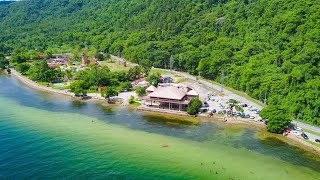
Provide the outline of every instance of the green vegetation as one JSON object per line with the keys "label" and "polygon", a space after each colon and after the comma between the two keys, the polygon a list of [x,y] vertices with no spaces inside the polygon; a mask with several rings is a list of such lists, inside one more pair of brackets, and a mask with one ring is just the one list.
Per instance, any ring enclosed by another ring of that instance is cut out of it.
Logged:
{"label": "green vegetation", "polygon": [[135,102],[134,97],[135,96],[130,96],[130,98],[128,100],[129,104],[131,104]]}
{"label": "green vegetation", "polygon": [[117,96],[118,95],[118,91],[114,88],[116,87],[111,87],[113,86],[109,87],[105,90],[104,89],[101,93],[102,97],[104,97],[108,99],[111,97]]}
{"label": "green vegetation", "polygon": [[22,74],[22,75],[26,75],[30,68],[31,67],[29,63],[25,62],[17,65],[16,66],[16,70]]}
{"label": "green vegetation", "polygon": [[197,98],[193,98],[190,103],[188,107],[187,108],[187,113],[191,115],[195,115],[200,111],[198,110],[202,107],[202,103],[201,100]]}
{"label": "green vegetation", "polygon": [[7,60],[6,59],[3,53],[0,52],[0,70],[5,68],[5,66],[9,65],[9,61]]}
{"label": "green vegetation", "polygon": [[[69,0],[29,0],[0,6],[0,29],[4,31],[0,35],[0,52],[10,55],[18,46],[30,51],[34,50],[44,52],[46,56],[50,56],[50,50],[72,51],[75,59],[79,60],[79,50],[87,49],[91,57],[100,52],[104,52],[122,56],[131,61],[146,67],[156,67],[169,68],[171,55],[174,60],[173,69],[182,70],[195,75],[199,73],[205,78],[220,82],[221,74],[225,75],[224,84],[241,91],[261,101],[267,96],[267,104],[272,105],[283,106],[292,114],[293,118],[315,124],[320,124],[320,73],[320,22],[320,3],[316,0],[306,0],[302,1],[290,0],[246,0],[242,1],[232,0],[225,1],[207,0],[183,0],[179,1],[133,0],[104,1],[96,0],[87,1]],[[12,57],[14,62],[23,62],[24,58],[18,54]]]}
{"label": "green vegetation", "polygon": [[127,71],[131,68],[127,66],[126,67],[122,64],[116,63],[118,62],[103,61],[101,62],[100,62],[102,66],[107,66],[110,70],[111,71]]}
{"label": "green vegetation", "polygon": [[130,96],[130,98],[128,100],[129,104],[133,106],[139,106],[142,104],[139,102],[135,101],[135,100],[134,96]]}
{"label": "green vegetation", "polygon": [[28,74],[29,78],[35,81],[49,82],[53,82],[60,81],[63,76],[63,74],[60,69],[55,69],[48,67],[46,61],[40,61],[33,63],[33,64],[26,73],[24,71],[26,67],[23,67],[28,65],[24,64],[20,64],[16,67],[20,67],[17,69],[24,70],[20,73]]}
{"label": "green vegetation", "polygon": [[126,91],[132,89],[130,81],[129,83],[129,78],[127,73],[123,71],[110,72],[109,68],[105,66],[101,67],[97,65],[90,65],[90,67],[82,71],[75,76],[75,80],[70,86],[70,90],[76,94],[85,94],[89,91],[93,91],[97,92],[97,91],[99,87],[103,87],[104,90],[101,93],[102,96],[106,98],[111,98],[109,97],[116,96],[121,91]]}
{"label": "green vegetation", "polygon": [[158,84],[160,81],[161,74],[157,73],[153,73],[149,75],[146,79],[149,83],[150,84],[154,86],[158,86]]}
{"label": "green vegetation", "polygon": [[135,90],[136,94],[140,97],[141,97],[145,95],[146,95],[146,88],[144,87],[137,87]]}
{"label": "green vegetation", "polygon": [[269,132],[278,133],[283,133],[284,129],[287,128],[291,121],[290,114],[289,116],[288,110],[285,109],[285,108],[278,106],[267,106],[267,107],[263,109],[260,113],[261,117],[264,119],[268,119],[267,129]]}
{"label": "green vegetation", "polygon": [[304,132],[310,133],[316,135],[320,137],[320,133],[310,130],[306,129],[303,129]]}

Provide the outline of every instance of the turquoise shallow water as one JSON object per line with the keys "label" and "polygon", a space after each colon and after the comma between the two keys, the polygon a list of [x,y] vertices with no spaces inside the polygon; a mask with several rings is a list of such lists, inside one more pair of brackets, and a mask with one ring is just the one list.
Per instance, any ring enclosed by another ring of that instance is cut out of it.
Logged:
{"label": "turquoise shallow water", "polygon": [[[257,133],[254,129],[240,128],[230,128],[220,124],[204,123],[196,126],[167,124],[164,117],[155,117],[147,116],[123,107],[105,107],[95,103],[75,101],[69,98],[38,92],[23,86],[13,78],[0,76],[0,178],[44,178],[55,179],[59,178],[76,179],[199,179],[320,179],[320,166],[319,157],[310,154],[272,138],[262,141],[256,138]],[[163,148],[162,144],[168,144],[169,148]]]}

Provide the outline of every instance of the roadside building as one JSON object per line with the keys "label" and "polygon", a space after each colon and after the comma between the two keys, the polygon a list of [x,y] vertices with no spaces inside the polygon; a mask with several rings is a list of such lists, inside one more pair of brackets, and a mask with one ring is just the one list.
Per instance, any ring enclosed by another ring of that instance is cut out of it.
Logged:
{"label": "roadside building", "polygon": [[[198,94],[193,90],[187,87],[175,85],[169,85],[165,86],[158,86],[157,88],[153,86],[149,86],[146,91],[147,91],[147,96],[143,97],[142,99],[145,105],[149,106],[150,107],[154,107],[164,109],[174,110],[181,111],[186,111],[186,109],[190,102],[192,98],[198,97]],[[189,94],[187,93],[190,92]]]}

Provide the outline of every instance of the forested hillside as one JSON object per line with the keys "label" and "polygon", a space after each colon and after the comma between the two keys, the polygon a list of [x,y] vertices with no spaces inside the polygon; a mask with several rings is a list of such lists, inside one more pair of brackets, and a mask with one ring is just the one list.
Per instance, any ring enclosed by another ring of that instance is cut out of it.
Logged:
{"label": "forested hillside", "polygon": [[15,47],[23,47],[29,50],[43,51],[49,48],[73,49],[80,51],[84,48],[116,54],[121,50],[123,56],[131,61],[146,65],[161,67],[168,67],[170,55],[175,59],[174,68],[196,74],[200,71],[202,76],[209,79],[220,81],[221,73],[225,75],[224,81],[226,85],[245,92],[255,98],[262,100],[266,92],[268,104],[285,106],[296,119],[320,125],[320,79],[319,75],[320,47],[320,0],[314,0],[175,0],[160,1],[155,0],[29,0],[14,3],[0,7],[0,52],[11,53]]}

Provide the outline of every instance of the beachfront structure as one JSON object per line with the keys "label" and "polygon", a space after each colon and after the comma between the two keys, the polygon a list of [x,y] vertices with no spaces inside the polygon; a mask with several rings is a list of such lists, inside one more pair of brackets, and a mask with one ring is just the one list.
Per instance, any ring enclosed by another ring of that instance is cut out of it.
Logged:
{"label": "beachfront structure", "polygon": [[151,85],[146,90],[147,94],[148,95],[142,98],[142,99],[145,105],[149,106],[147,107],[152,107],[172,110],[185,111],[191,100],[193,98],[199,97],[198,93],[195,92],[195,91],[188,87],[182,85],[168,84],[163,85],[159,84],[157,88]]}

